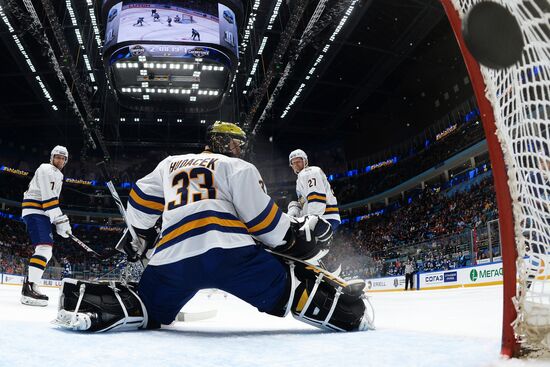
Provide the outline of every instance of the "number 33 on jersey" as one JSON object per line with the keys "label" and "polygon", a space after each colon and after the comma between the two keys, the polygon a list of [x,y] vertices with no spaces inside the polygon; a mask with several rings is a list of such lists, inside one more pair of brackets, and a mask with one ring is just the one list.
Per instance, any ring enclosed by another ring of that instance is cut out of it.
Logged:
{"label": "number 33 on jersey", "polygon": [[289,220],[266,193],[260,174],[253,165],[240,159],[211,153],[171,156],[160,162],[153,172],[136,182],[130,194],[127,213],[129,225],[144,229],[152,227],[162,214],[162,239],[157,243],[154,255],[150,262],[151,265],[163,265],[201,254],[212,248],[233,248],[254,244],[254,238],[271,247],[280,245],[289,225]]}

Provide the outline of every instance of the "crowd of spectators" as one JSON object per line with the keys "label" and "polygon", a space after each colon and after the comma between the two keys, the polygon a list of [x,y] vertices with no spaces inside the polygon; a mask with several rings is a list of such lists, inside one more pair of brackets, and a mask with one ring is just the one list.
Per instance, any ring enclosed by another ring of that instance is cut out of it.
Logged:
{"label": "crowd of spectators", "polygon": [[[16,219],[9,219],[0,217],[0,272],[22,275],[26,274],[27,263],[34,250],[30,244],[24,223]],[[46,271],[45,277],[59,277],[62,259],[66,259],[72,266],[73,272],[97,276],[114,270],[121,260],[121,256],[116,254],[109,259],[101,261],[91,256],[71,240],[62,238],[54,233],[53,257],[48,266],[50,268],[59,268],[54,271]],[[73,224],[73,234],[101,254],[112,254],[114,247],[122,234],[122,228],[91,225],[83,225]]]}
{"label": "crowd of spectators", "polygon": [[27,235],[24,226],[17,222],[0,217],[0,272],[4,272],[12,274],[23,274],[25,269],[26,263],[32,254],[32,249],[27,244]]}
{"label": "crowd of spectators", "polygon": [[379,214],[358,222],[352,222],[342,228],[336,236],[331,251],[325,260],[333,268],[343,263],[343,274],[364,277],[402,275],[404,270],[403,261],[411,256],[416,261],[418,269],[426,271],[451,269],[467,265],[471,260],[470,231],[498,217],[492,178],[489,174],[476,184],[468,185],[466,191],[454,190],[454,195],[447,195],[446,191],[436,187],[427,187],[414,198],[396,203]]}

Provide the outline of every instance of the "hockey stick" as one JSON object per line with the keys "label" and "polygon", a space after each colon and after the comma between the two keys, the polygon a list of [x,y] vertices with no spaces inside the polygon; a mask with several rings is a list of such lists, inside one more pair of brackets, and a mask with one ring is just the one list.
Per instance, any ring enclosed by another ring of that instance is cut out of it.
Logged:
{"label": "hockey stick", "polygon": [[90,254],[102,260],[104,260],[112,256],[112,255],[107,256],[103,255],[101,255],[97,252],[92,249],[88,246],[86,244],[71,233],[70,232],[69,237],[82,248]]}
{"label": "hockey stick", "polygon": [[216,308],[211,310],[204,311],[198,312],[179,312],[177,316],[175,321],[179,322],[183,322],[200,321],[213,318],[217,316],[217,312]]}
{"label": "hockey stick", "polygon": [[[128,225],[127,217],[126,215],[126,211],[122,202],[120,198],[108,173],[106,165],[104,161],[97,164],[100,168],[106,180],[106,184],[116,204],[123,219],[132,238],[133,239],[137,239],[138,237],[133,227]],[[123,238],[125,235],[123,233]],[[119,240],[119,245],[121,242]],[[118,247],[117,250],[122,251],[118,249]]]}

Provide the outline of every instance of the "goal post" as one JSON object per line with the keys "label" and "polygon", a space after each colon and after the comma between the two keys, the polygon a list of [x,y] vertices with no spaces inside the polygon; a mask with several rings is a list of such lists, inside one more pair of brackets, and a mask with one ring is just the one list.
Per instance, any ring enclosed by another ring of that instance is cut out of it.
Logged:
{"label": "goal post", "polygon": [[444,8],[464,59],[478,104],[487,141],[492,168],[499,214],[503,268],[503,295],[502,354],[511,357],[518,356],[527,349],[550,351],[550,172],[544,172],[545,167],[541,162],[549,160],[548,149],[550,142],[550,43],[549,15],[546,0],[493,0],[509,9],[519,22],[525,43],[521,60],[511,67],[500,70],[493,70],[479,65],[466,48],[461,32],[462,19],[471,7],[483,0],[439,0]]}

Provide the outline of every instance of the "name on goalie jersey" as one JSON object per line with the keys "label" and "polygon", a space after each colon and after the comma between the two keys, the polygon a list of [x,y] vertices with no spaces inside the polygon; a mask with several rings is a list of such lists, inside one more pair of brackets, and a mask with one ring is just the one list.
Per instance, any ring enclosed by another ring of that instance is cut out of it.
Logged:
{"label": "name on goalie jersey", "polygon": [[176,161],[171,163],[170,165],[169,174],[181,168],[192,166],[200,166],[205,167],[212,170],[215,170],[215,163],[219,158],[202,158],[200,159],[185,159]]}

